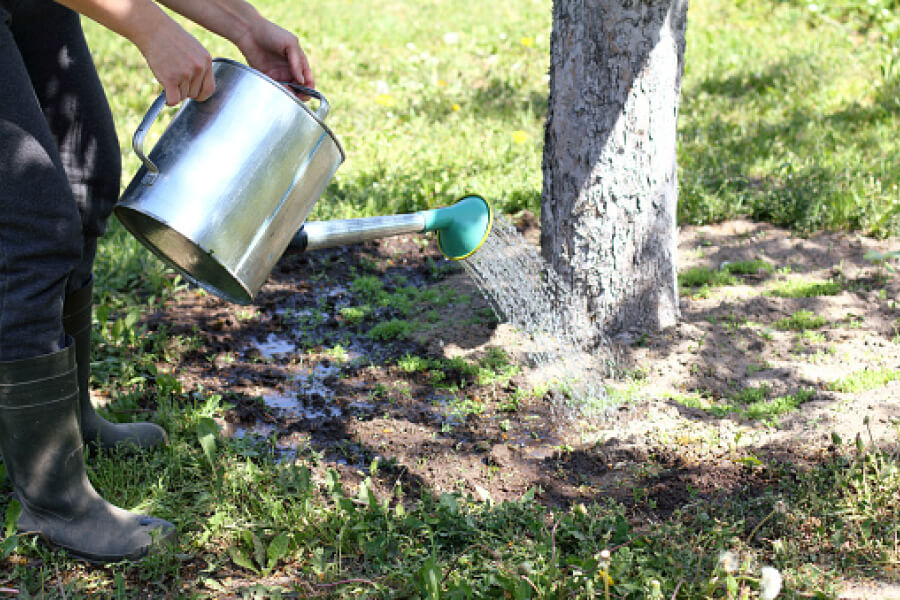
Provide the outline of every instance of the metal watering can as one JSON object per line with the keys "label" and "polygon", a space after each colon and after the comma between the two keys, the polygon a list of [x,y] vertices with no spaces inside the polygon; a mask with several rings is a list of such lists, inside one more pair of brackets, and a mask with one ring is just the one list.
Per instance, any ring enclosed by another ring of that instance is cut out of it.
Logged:
{"label": "metal watering can", "polygon": [[[241,304],[250,304],[285,251],[298,252],[353,243],[406,233],[437,231],[439,248],[449,259],[463,259],[475,252],[486,239],[493,221],[492,209],[482,197],[470,194],[451,206],[411,214],[320,222],[303,223],[346,155],[332,131],[324,123],[330,106],[322,93],[294,84],[280,84],[252,68],[228,59],[213,59],[216,92],[205,102],[185,101],[148,155],[143,149],[145,136],[165,105],[164,93],[156,99],[135,132],[131,145],[142,163],[114,210],[118,219],[142,244],[191,282],[224,299]],[[297,98],[292,89],[320,100],[315,113]]]}

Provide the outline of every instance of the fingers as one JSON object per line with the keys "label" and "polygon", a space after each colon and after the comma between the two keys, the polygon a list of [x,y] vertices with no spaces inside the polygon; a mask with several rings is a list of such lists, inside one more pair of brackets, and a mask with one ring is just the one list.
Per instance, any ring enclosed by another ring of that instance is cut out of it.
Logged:
{"label": "fingers", "polygon": [[204,101],[209,98],[215,89],[215,83],[212,71],[212,64],[210,58],[204,65],[203,69],[191,80],[189,86],[188,97],[192,98],[198,101]]}
{"label": "fingers", "polygon": [[182,64],[171,69],[169,76],[162,80],[166,95],[166,103],[170,106],[174,106],[189,98],[199,101],[204,101],[210,97],[215,90],[215,82],[212,71],[211,57],[206,53],[203,57],[186,57]]}
{"label": "fingers", "polygon": [[306,55],[297,43],[286,47],[286,53],[292,76],[296,82],[307,87],[314,88],[314,80],[308,62]]}

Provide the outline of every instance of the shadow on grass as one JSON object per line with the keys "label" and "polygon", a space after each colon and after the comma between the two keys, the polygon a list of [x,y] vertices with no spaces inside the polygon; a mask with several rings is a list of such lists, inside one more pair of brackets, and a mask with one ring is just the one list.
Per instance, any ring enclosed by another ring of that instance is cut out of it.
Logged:
{"label": "shadow on grass", "polygon": [[470,114],[482,120],[497,121],[508,123],[513,130],[520,125],[523,118],[534,119],[543,119],[547,112],[548,93],[535,91],[524,92],[517,81],[495,77],[487,82],[464,91],[461,95],[453,97],[453,102],[446,98],[430,97],[416,102],[415,109],[434,122],[440,122],[455,114],[454,105],[465,114]]}
{"label": "shadow on grass", "polygon": [[749,71],[723,73],[719,76],[707,78],[694,88],[685,91],[684,102],[688,109],[692,100],[699,94],[707,94],[736,99],[748,97],[755,99],[761,96],[771,94],[780,97],[795,91],[800,74],[806,74],[815,69],[819,59],[814,55],[794,55],[765,65],[760,69]]}
{"label": "shadow on grass", "polygon": [[[776,98],[813,94],[828,82],[807,73],[819,69],[816,57],[801,55],[765,66],[762,70],[712,76],[684,93],[683,115],[693,115],[690,120],[683,119],[679,131],[681,138],[682,193],[679,203],[679,221],[687,223],[708,223],[743,215],[804,231],[812,231],[831,226],[855,229],[872,228],[880,233],[896,231],[897,221],[884,212],[892,210],[890,203],[864,197],[865,193],[855,181],[863,176],[859,171],[866,160],[868,131],[889,124],[895,119],[900,106],[896,99],[897,85],[889,83],[877,86],[874,101],[866,106],[854,103],[825,115],[813,108],[791,107],[779,118],[742,123],[707,115],[691,114],[698,110],[693,104],[706,94],[725,97],[746,103],[748,111],[762,110]],[[748,174],[747,165],[767,164],[772,161],[773,149],[789,158],[762,176]],[[839,158],[848,148],[858,144],[862,158],[849,161]],[[804,82],[805,89],[798,89],[797,80]]]}

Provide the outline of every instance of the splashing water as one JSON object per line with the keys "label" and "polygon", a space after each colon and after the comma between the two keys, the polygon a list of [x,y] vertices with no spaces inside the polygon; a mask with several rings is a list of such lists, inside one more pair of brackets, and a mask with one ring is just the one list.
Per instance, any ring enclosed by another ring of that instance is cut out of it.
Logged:
{"label": "splashing water", "polygon": [[556,273],[505,217],[497,214],[491,231],[481,248],[463,262],[463,266],[492,305],[499,319],[508,323],[528,339],[525,355],[535,368],[552,380],[556,409],[561,416],[570,416],[589,409],[607,408],[610,403],[601,378],[610,371],[610,355],[594,349],[598,338],[602,339],[586,313],[578,308],[585,305],[572,296]]}

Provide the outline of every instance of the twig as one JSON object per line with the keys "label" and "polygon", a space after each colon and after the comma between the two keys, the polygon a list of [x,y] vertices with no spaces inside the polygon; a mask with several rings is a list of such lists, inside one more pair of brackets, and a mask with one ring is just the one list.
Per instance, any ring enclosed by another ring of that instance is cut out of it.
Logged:
{"label": "twig", "polygon": [[395,488],[400,484],[401,480],[408,469],[407,466],[404,465],[402,469],[394,483],[393,487]]}
{"label": "twig", "polygon": [[362,583],[367,585],[376,586],[378,583],[368,579],[356,578],[338,581],[331,583],[322,583],[324,584],[315,583],[311,584],[316,587],[325,588],[330,588],[352,583]]}
{"label": "twig", "polygon": [[639,539],[647,537],[642,534],[640,534],[615,546],[608,548],[608,551],[611,553],[638,540]]}
{"label": "twig", "polygon": [[470,545],[460,552],[455,555],[442,579],[441,583],[443,584],[449,576],[455,569],[457,563],[463,555],[473,548],[481,548],[491,555],[493,559],[498,561],[501,560],[501,556],[491,548],[481,543],[476,543]]}
{"label": "twig", "polygon": [[533,582],[525,575],[521,575],[521,578],[529,584],[534,590],[538,595],[540,595],[540,591],[539,590]]}
{"label": "twig", "polygon": [[556,556],[555,535],[557,528],[563,517],[562,515],[554,524],[551,530],[551,547],[552,551],[551,556],[551,563],[555,568],[556,562]]}
{"label": "twig", "polygon": [[749,544],[757,532],[761,527],[764,524],[777,512],[777,508],[778,507],[774,508],[756,525],[747,538],[746,543]]}
{"label": "twig", "polygon": [[0,587],[0,593],[6,594],[15,595],[19,594],[19,590],[18,590],[14,588]]}
{"label": "twig", "polygon": [[682,579],[683,580],[679,580],[674,590],[672,595],[671,600],[676,600],[676,598],[682,584],[683,584],[684,580]]}
{"label": "twig", "polygon": [[54,567],[58,586],[62,600],[66,600],[66,595],[64,591],[59,573],[58,566],[54,564]]}

